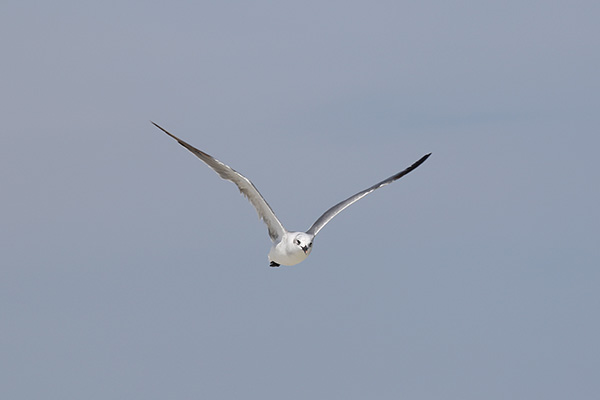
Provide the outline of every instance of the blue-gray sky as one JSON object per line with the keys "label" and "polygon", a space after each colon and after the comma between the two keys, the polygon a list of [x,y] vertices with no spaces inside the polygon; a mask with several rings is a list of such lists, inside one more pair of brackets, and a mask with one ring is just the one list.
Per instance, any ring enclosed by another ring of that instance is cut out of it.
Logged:
{"label": "blue-gray sky", "polygon": [[[58,2],[5,1],[0,8],[1,80],[0,207],[0,397],[10,399],[198,399],[410,398],[415,399],[591,399],[600,397],[599,182],[600,5],[595,1],[413,2],[381,1],[223,2]],[[267,267],[268,235],[249,203],[191,154],[149,124],[151,119],[252,178],[287,228],[305,230],[328,206],[406,167],[428,151],[434,155],[416,171],[345,210],[320,233],[311,256],[299,266],[275,269]]]}

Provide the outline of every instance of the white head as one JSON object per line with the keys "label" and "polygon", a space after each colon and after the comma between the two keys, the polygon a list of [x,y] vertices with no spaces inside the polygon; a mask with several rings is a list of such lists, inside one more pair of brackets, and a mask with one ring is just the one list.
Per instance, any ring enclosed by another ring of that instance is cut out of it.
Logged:
{"label": "white head", "polygon": [[314,236],[303,232],[298,232],[293,236],[292,242],[293,246],[297,246],[307,257],[309,255],[312,249],[312,244]]}

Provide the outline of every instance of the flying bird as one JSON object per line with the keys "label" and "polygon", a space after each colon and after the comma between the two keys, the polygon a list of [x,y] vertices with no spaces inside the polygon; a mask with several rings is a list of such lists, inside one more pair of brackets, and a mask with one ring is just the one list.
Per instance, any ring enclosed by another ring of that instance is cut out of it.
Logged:
{"label": "flying bird", "polygon": [[157,124],[153,122],[151,123],[157,127],[199,158],[217,173],[222,179],[230,181],[236,184],[241,193],[246,197],[255,208],[259,216],[267,226],[269,235],[273,243],[267,257],[271,267],[288,266],[295,265],[306,259],[311,252],[314,238],[325,225],[340,212],[349,206],[377,189],[394,182],[415,169],[423,163],[432,153],[426,154],[406,169],[372,186],[353,195],[330,208],[321,215],[306,232],[287,231],[276,216],[272,209],[250,180],[235,170],[206,153],[192,146],[169,132]]}

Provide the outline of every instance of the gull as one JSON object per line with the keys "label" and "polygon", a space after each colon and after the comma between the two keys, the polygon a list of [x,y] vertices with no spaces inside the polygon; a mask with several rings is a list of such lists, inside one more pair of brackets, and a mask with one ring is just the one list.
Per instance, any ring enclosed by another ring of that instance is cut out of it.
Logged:
{"label": "gull", "polygon": [[422,164],[432,153],[427,154],[407,168],[376,184],[349,197],[330,208],[321,215],[306,232],[287,231],[277,217],[269,205],[251,181],[247,178],[227,165],[219,161],[210,155],[196,148],[175,136],[157,124],[151,121],[157,128],[161,130],[199,158],[218,174],[223,179],[233,182],[254,207],[260,217],[267,226],[269,235],[272,241],[272,246],[267,256],[271,267],[278,267],[282,265],[291,266],[299,263],[306,259],[311,252],[314,238],[327,223],[343,210],[372,192],[399,179],[412,171]]}

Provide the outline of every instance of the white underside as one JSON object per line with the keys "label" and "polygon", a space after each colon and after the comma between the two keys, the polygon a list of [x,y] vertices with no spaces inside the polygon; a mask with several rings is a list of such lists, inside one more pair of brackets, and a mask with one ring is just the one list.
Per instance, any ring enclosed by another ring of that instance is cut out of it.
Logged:
{"label": "white underside", "polygon": [[292,243],[295,236],[299,232],[287,232],[280,241],[272,246],[268,256],[269,261],[272,261],[278,264],[289,266],[298,264],[307,258],[311,251],[310,246],[305,253],[299,246]]}
{"label": "white underside", "polygon": [[281,242],[279,244],[272,247],[268,255],[269,261],[273,261],[278,264],[289,266],[297,264],[301,262],[307,258],[308,253],[304,253],[300,248],[293,249],[289,249],[290,251],[283,246]]}

